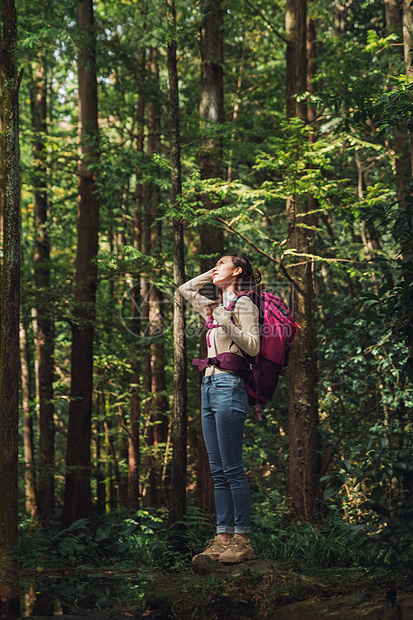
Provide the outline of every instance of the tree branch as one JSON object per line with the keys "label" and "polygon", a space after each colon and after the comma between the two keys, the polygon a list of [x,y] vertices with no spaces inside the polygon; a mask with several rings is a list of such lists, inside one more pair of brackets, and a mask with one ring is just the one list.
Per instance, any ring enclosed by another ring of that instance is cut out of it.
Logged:
{"label": "tree branch", "polygon": [[271,23],[260,10],[255,7],[254,6],[250,1],[251,0],[244,0],[247,4],[256,14],[262,18],[274,33],[276,36],[280,38],[283,42],[287,44],[287,39],[280,33],[274,27]]}
{"label": "tree branch", "polygon": [[229,231],[239,236],[250,245],[257,251],[267,257],[268,259],[277,264],[279,264],[279,261],[261,249],[256,245],[249,239],[244,235],[235,229],[230,226],[224,219],[219,216],[216,216],[216,219],[220,221]]}
{"label": "tree branch", "polygon": [[273,257],[261,249],[248,238],[244,235],[235,229],[230,226],[224,219],[219,216],[216,216],[216,219],[220,221],[226,228],[230,232],[239,236],[250,245],[258,252],[262,254],[267,257],[270,261],[275,262],[281,269],[288,280],[295,285],[297,284],[295,282],[287,272],[282,262]]}

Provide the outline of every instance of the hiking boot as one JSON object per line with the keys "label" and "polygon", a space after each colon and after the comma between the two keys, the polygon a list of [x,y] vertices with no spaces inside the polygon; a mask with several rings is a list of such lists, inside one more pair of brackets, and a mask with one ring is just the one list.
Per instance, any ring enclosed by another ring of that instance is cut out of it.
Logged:
{"label": "hiking boot", "polygon": [[240,563],[247,560],[252,560],[256,558],[256,556],[252,548],[250,540],[245,540],[242,536],[235,534],[231,539],[226,550],[219,556],[218,561],[224,563],[233,564]]}
{"label": "hiking boot", "polygon": [[201,556],[206,556],[210,557],[214,561],[218,560],[219,556],[229,547],[229,543],[225,543],[219,538],[216,537],[210,540],[209,539],[206,549],[202,553],[195,555],[192,559],[192,561]]}

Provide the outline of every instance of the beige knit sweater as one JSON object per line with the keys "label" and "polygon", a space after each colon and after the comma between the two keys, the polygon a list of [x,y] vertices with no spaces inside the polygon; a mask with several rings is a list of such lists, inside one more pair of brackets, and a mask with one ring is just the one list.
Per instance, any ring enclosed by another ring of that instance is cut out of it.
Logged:
{"label": "beige knit sweater", "polygon": [[[220,327],[211,329],[209,335],[210,345],[208,349],[208,357],[213,357],[221,353],[230,352],[242,356],[241,350],[252,356],[258,355],[260,349],[259,332],[259,314],[258,309],[252,301],[246,296],[241,297],[237,300],[232,313],[225,309],[236,294],[232,292],[228,293],[224,292],[222,305],[214,309],[212,313],[215,325],[219,323]],[[209,316],[208,307],[215,302],[200,294],[199,290],[205,285],[212,280],[213,268],[187,282],[179,287],[179,292],[199,313],[206,321]],[[228,371],[209,366],[205,372],[206,376],[213,374]]]}

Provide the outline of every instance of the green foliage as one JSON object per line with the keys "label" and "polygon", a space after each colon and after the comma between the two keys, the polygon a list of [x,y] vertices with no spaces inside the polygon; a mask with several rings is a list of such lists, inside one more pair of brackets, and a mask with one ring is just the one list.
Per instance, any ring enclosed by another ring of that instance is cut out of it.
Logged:
{"label": "green foliage", "polygon": [[[117,598],[139,601],[150,571],[190,570],[190,560],[214,531],[212,521],[190,506],[185,522],[187,553],[177,554],[167,535],[166,510],[157,515],[144,508],[148,473],[147,458],[156,456],[148,438],[147,412],[154,398],[140,374],[132,384],[131,371],[149,352],[149,340],[124,326],[136,311],[129,293],[134,288],[140,308],[141,284],[148,279],[164,294],[165,333],[156,341],[165,345],[167,401],[172,403],[173,369],[172,316],[173,306],[172,219],[178,216],[186,222],[187,278],[199,272],[199,230],[225,231],[225,249],[248,254],[268,285],[285,292],[284,260],[296,252],[286,247],[289,231],[284,198],[314,199],[315,250],[301,258],[312,262],[316,296],[319,415],[319,459],[326,486],[319,523],[292,525],[288,511],[288,377],[282,380],[261,424],[252,412],[246,423],[245,464],[252,492],[254,544],[260,556],[313,570],[317,567],[368,565],[368,549],[375,564],[407,566],[411,555],[411,478],[413,346],[412,205],[400,213],[394,170],[398,155],[392,142],[395,128],[412,127],[412,84],[406,75],[399,35],[386,32],[381,1],[352,1],[341,16],[343,33],[337,33],[333,6],[316,1],[309,6],[317,28],[316,91],[307,101],[318,110],[315,123],[285,122],[285,50],[268,24],[247,3],[236,0],[225,4],[225,122],[221,127],[200,126],[198,111],[200,60],[198,37],[202,14],[198,3],[178,7],[178,27],[183,178],[183,193],[178,205],[170,202],[169,126],[166,45],[168,40],[164,2],[95,2],[100,129],[100,160],[95,169],[101,206],[97,304],[95,327],[93,428],[94,432],[93,495],[106,483],[111,488],[110,508],[117,508],[117,483],[112,456],[102,450],[105,415],[123,476],[126,468],[125,448],[132,390],[141,395],[141,510],[131,516],[114,511],[92,523],[80,520],[64,532],[22,528],[23,563],[27,572],[72,571],[62,582],[52,574],[38,588],[51,588],[58,598],[79,606],[105,606]],[[22,310],[34,352],[33,308],[41,297],[55,323],[56,493],[61,507],[69,395],[70,352],[75,269],[77,208],[77,106],[75,3],[68,1],[25,2],[17,2],[20,37],[18,53],[26,74],[21,87],[23,290]],[[51,284],[48,290],[36,290],[32,275],[35,246],[33,185],[39,173],[33,164],[33,132],[30,107],[34,99],[39,48],[47,50],[48,110],[44,172],[48,194]],[[194,490],[199,406],[198,375],[189,370],[189,503]],[[149,140],[148,105],[158,104],[160,110],[159,153],[138,152],[139,96],[145,101],[144,138]],[[223,150],[223,177],[200,181],[200,141],[219,137]],[[135,242],[136,227],[141,230],[154,196],[161,206],[151,227],[161,226],[161,243],[147,255]],[[277,31],[284,32],[284,7],[259,0],[254,5]],[[141,52],[155,47],[159,54],[159,89],[142,65]],[[198,356],[198,316],[188,310],[188,358]],[[110,569],[120,572],[109,598],[103,576],[83,578],[81,572]],[[171,447],[159,444],[156,459],[168,487]],[[208,193],[215,209],[205,210],[202,196]],[[126,576],[139,565],[143,577]],[[36,403],[32,378],[33,415]],[[372,248],[374,234],[381,245]]]}

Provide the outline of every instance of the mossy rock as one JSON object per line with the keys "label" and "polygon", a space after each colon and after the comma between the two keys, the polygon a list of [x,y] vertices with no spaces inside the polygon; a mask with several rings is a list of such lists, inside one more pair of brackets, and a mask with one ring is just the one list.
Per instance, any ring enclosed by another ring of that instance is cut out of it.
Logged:
{"label": "mossy rock", "polygon": [[294,601],[311,596],[328,596],[328,587],[314,578],[283,570],[274,562],[263,560],[255,560],[232,566],[224,566],[202,556],[194,565],[195,575],[176,575],[159,577],[150,584],[145,597],[146,607],[151,612],[149,617],[158,619],[179,618],[183,620],[187,618],[229,620],[249,620],[263,618],[267,612],[268,601],[273,605],[285,605],[287,601]]}

